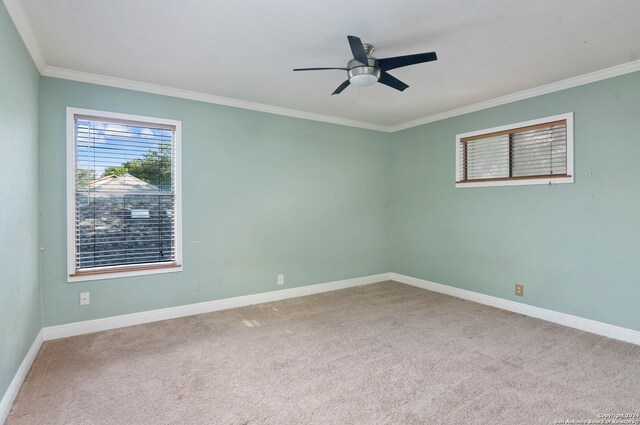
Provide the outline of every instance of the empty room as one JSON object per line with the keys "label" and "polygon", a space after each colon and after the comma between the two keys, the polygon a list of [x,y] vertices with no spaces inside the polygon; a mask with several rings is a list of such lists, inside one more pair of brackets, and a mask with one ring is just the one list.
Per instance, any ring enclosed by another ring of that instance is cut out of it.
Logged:
{"label": "empty room", "polygon": [[0,14],[0,425],[556,424],[640,424],[640,36],[640,2],[633,0],[424,0],[327,2],[200,0],[2,0]]}

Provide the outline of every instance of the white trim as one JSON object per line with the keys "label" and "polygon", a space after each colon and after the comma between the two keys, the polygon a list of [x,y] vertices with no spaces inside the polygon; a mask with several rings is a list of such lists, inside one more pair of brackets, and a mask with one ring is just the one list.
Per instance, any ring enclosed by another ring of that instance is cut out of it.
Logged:
{"label": "white trim", "polygon": [[640,331],[634,330],[513,301],[391,272],[361,277],[268,292],[185,305],[103,318],[42,328],[42,339],[45,341],[141,324],[189,316],[240,307],[321,293],[391,280],[506,310],[526,315],[592,333],[640,345]]}
{"label": "white trim", "polygon": [[385,132],[388,128],[382,125],[296,110],[264,104],[203,93],[137,81],[97,74],[90,73],[55,67],[47,66],[42,75],[44,76],[101,85],[185,99],[268,113],[346,126]]}
{"label": "white trim", "polygon": [[389,126],[312,113],[218,96],[210,94],[174,88],[125,79],[55,67],[47,66],[41,74],[45,76],[150,93],[252,110],[286,116],[378,131],[392,133],[426,124],[518,101],[543,95],[615,77],[635,72],[640,71],[640,60],[636,60],[553,83],[499,97],[399,124]]}
{"label": "white trim", "polygon": [[76,164],[75,127],[74,119],[75,111],[68,107],[66,111],[66,161],[65,165],[66,169],[66,211],[67,219],[66,226],[67,264],[67,280],[75,271],[75,192]]}
{"label": "white trim", "polygon": [[41,329],[36,336],[31,346],[15,374],[0,403],[0,425],[4,423],[10,412],[13,403],[31,367],[35,358],[39,351],[43,342],[43,330]]}
{"label": "white trim", "polygon": [[566,120],[567,124],[567,173],[570,177],[558,178],[519,179],[496,181],[483,181],[464,183],[455,183],[455,188],[485,187],[508,186],[551,184],[574,183],[574,125],[573,121],[574,115],[572,112],[562,114],[541,118],[469,132],[456,135],[455,144],[455,161],[456,161],[454,181],[457,181],[462,171],[461,156],[461,140],[465,138],[504,131],[556,121]]}
{"label": "white trim", "polygon": [[174,139],[175,147],[174,181],[175,187],[175,212],[174,216],[175,238],[175,262],[181,266],[183,265],[182,250],[182,184],[181,145],[182,141],[181,134],[181,121],[177,120],[87,109],[67,107],[67,125],[66,132],[67,142],[66,153],[67,187],[67,282],[76,282],[100,280],[145,275],[175,272],[181,272],[183,267],[163,268],[145,270],[129,271],[81,276],[71,276],[75,271],[75,177],[76,167],[75,160],[76,154],[74,115],[85,115],[98,117],[141,122],[146,123],[167,125],[175,127]]}
{"label": "white trim", "polygon": [[635,72],[640,71],[640,60],[636,60],[631,62],[625,63],[589,73],[580,75],[548,84],[491,99],[440,113],[435,114],[400,124],[385,127],[385,131],[392,133],[430,123],[470,113],[543,95],[556,92],[575,87]]}
{"label": "white trim", "polygon": [[[67,282],[71,283],[78,282],[94,281],[130,277],[161,274],[179,272],[183,272],[183,266],[178,267],[156,268],[145,270],[126,271],[116,272],[108,272],[108,268],[104,267],[105,273],[74,276],[67,275]],[[176,246],[178,245],[178,241],[176,239]],[[178,254],[178,250],[176,248],[176,255]]]}
{"label": "white trim", "polygon": [[460,183],[455,183],[456,188],[486,187],[513,186],[540,185],[550,185],[572,183],[574,182],[574,176],[569,177],[555,178],[541,178],[531,179],[495,181],[490,181],[484,182],[480,181],[476,182]]}
{"label": "white trim", "polygon": [[37,43],[37,38],[25,12],[20,0],[4,0],[5,7],[23,41],[24,44],[40,74],[44,73],[47,67],[46,61],[38,42]]}
{"label": "white trim", "polygon": [[494,127],[485,129],[477,130],[459,134],[456,137],[460,139],[491,133],[511,130],[517,128],[537,125],[555,121],[567,120],[567,126],[569,127],[570,120],[572,124],[573,116],[573,112],[550,116],[514,123]]}
{"label": "white trim", "polygon": [[640,331],[629,329],[568,314],[529,305],[496,297],[433,282],[396,273],[389,273],[390,280],[463,299],[498,308],[529,316],[595,334],[640,345]]}
{"label": "white trim", "polygon": [[141,324],[212,312],[256,304],[276,301],[364,285],[381,282],[389,280],[389,273],[381,274],[311,285],[256,294],[223,299],[160,309],[122,315],[86,321],[47,327],[43,328],[45,341]]}
{"label": "white trim", "polygon": [[180,266],[178,271],[181,271],[184,264],[183,254],[182,227],[183,220],[182,199],[182,122],[180,121],[172,120],[175,127],[174,137],[175,141],[175,152],[174,183],[175,187],[174,204],[175,248],[175,261]]}

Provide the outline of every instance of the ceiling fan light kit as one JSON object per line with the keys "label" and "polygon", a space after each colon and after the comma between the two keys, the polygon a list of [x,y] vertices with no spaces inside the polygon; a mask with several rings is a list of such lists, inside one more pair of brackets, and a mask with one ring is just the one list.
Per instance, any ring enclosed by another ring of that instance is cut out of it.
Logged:
{"label": "ceiling fan light kit", "polygon": [[379,59],[373,57],[374,46],[370,44],[364,44],[357,36],[347,36],[348,41],[353,55],[353,59],[349,61],[346,68],[335,67],[321,68],[302,68],[294,69],[294,71],[339,70],[347,71],[347,80],[342,83],[332,94],[332,95],[341,93],[345,88],[352,84],[356,86],[363,87],[370,86],[378,82],[402,92],[409,86],[386,72],[389,70],[421,63],[437,60],[437,54],[433,52]]}
{"label": "ceiling fan light kit", "polygon": [[362,87],[370,86],[379,81],[380,75],[380,70],[373,67],[359,67],[348,70],[348,79],[350,83],[357,86]]}

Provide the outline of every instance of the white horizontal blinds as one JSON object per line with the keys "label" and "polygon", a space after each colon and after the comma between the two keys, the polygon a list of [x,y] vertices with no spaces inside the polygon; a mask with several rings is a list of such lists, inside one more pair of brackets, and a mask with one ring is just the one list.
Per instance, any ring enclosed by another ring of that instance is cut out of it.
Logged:
{"label": "white horizontal blinds", "polygon": [[566,120],[562,120],[538,125],[476,136],[461,139],[459,151],[461,165],[457,178],[458,182],[490,180],[503,180],[542,177],[549,178],[567,176],[567,127]]}
{"label": "white horizontal blinds", "polygon": [[509,135],[498,135],[500,136],[491,137],[484,139],[479,139],[473,142],[468,142],[466,146],[466,154],[465,158],[466,166],[466,180],[472,180],[494,178],[502,178],[509,177]]}
{"label": "white horizontal blinds", "polygon": [[519,132],[513,134],[513,177],[534,176],[542,175],[547,176],[555,175],[566,176],[567,172],[567,130],[566,121],[549,127]]}
{"label": "white horizontal blinds", "polygon": [[76,271],[111,266],[122,266],[153,263],[175,262],[175,144],[174,140],[175,128],[166,126],[75,115],[76,170],[75,223]]}

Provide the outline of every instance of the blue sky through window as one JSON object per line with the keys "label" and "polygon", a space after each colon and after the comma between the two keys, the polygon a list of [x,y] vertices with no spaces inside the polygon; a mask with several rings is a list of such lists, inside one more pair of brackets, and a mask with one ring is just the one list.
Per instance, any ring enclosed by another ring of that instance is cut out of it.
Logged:
{"label": "blue sky through window", "polygon": [[147,154],[153,153],[171,155],[172,143],[172,130],[107,122],[84,120],[79,119],[76,124],[76,132],[77,148],[76,157],[78,169],[88,170],[96,178],[100,178],[108,167],[119,167],[132,160],[141,159]]}

